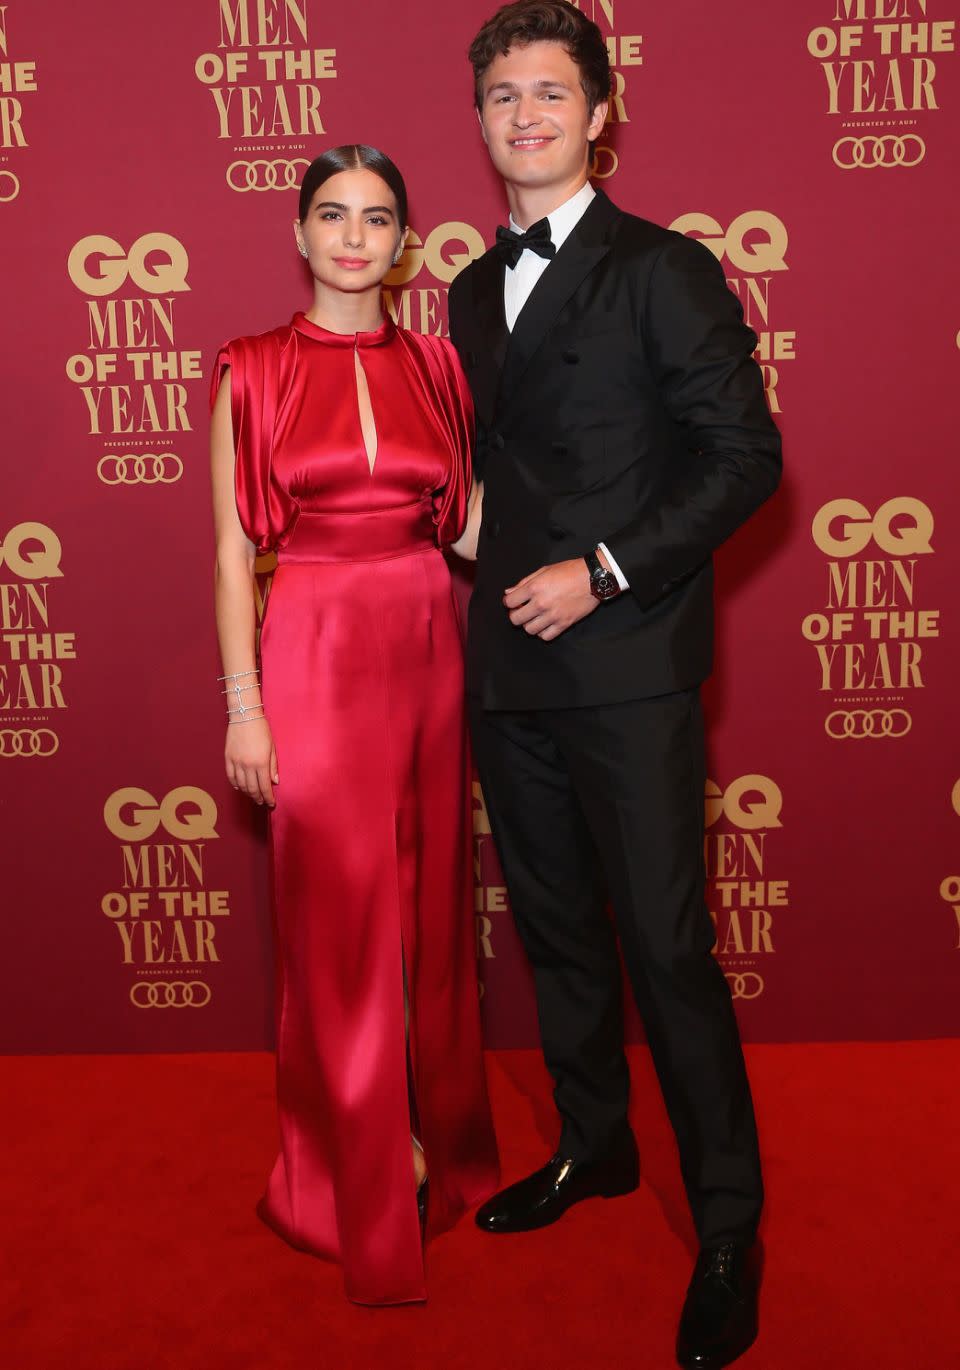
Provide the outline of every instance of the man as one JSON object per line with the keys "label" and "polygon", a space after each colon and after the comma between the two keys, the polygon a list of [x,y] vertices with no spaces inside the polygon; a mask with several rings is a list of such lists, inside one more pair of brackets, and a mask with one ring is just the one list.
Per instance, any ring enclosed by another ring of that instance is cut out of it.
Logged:
{"label": "man", "polygon": [[605,122],[611,73],[600,30],[565,0],[522,0],[504,7],[482,28],[470,50],[482,136],[505,186],[511,222],[490,251],[459,275],[450,290],[450,329],[473,389],[478,418],[477,468],[485,487],[476,584],[470,611],[468,671],[475,750],[486,802],[520,935],[533,968],[545,1058],[553,1077],[561,1127],[557,1154],[539,1170],[494,1197],[476,1215],[480,1227],[499,1234],[545,1226],[587,1196],[627,1194],[638,1184],[638,1152],[627,1118],[629,1080],[622,1039],[621,982],[614,933],[604,913],[607,893],[673,1128],[701,1248],[681,1318],[676,1354],[683,1366],[725,1366],[751,1344],[758,1324],[754,1241],[763,1197],[753,1108],[728,986],[711,953],[715,934],[704,903],[703,834],[704,755],[698,686],[711,670],[713,550],[774,491],[780,475],[780,445],[752,354],[756,343],[715,259],[704,246],[620,211],[587,181],[592,147]]}

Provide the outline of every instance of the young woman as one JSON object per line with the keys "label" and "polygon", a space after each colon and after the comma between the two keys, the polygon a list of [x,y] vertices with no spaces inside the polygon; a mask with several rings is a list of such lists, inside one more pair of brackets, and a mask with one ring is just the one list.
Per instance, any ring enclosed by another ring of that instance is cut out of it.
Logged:
{"label": "young woman", "polygon": [[[270,808],[279,976],[277,1011],[278,1099],[282,1148],[259,1210],[263,1219],[294,1246],[342,1262],[347,1295],[359,1303],[400,1303],[425,1298],[421,1227],[435,1234],[495,1188],[498,1169],[482,1064],[471,893],[470,808],[460,625],[442,547],[475,556],[480,498],[470,479],[471,400],[455,354],[447,341],[400,330],[382,312],[381,282],[402,252],[407,232],[405,186],[395,164],[373,148],[355,145],[332,149],[310,164],[303,181],[294,236],[314,278],[314,304],[285,327],[228,344],[217,357],[213,385],[212,464],[217,546],[217,616],[227,708],[226,771],[232,785]],[[261,638],[262,688],[255,658],[254,559],[270,549],[279,557]]]}

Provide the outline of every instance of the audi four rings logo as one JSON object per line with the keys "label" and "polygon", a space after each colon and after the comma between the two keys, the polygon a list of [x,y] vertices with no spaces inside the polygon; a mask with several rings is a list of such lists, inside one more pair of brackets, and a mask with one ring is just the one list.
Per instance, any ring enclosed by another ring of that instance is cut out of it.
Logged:
{"label": "audi four rings logo", "polygon": [[292,189],[299,185],[302,172],[309,164],[306,159],[297,158],[289,160],[236,160],[226,169],[226,179],[230,188],[238,192],[278,190]]}
{"label": "audi four rings logo", "polygon": [[835,710],[825,719],[825,730],[830,737],[837,739],[849,738],[888,737],[898,738],[906,735],[912,727],[912,717],[904,709],[878,710]]}
{"label": "audi four rings logo", "polygon": [[132,986],[130,992],[130,1000],[138,1008],[194,1007],[203,1007],[210,1003],[212,993],[208,985],[201,981],[139,981]]}
{"label": "audi four rings logo", "polygon": [[59,747],[59,737],[52,731],[45,728],[39,729],[0,729],[0,757],[48,757],[54,755]]}
{"label": "audi four rings logo", "polygon": [[13,172],[6,170],[0,170],[0,203],[5,203],[16,199],[20,191],[20,180]]}
{"label": "audi four rings logo", "polygon": [[924,141],[918,135],[908,134],[902,136],[890,135],[841,138],[834,146],[832,156],[836,165],[842,169],[871,168],[913,167],[923,160],[926,150]]}
{"label": "audi four rings logo", "polygon": [[752,1000],[758,997],[764,991],[764,980],[757,972],[726,972],[725,975],[731,990],[731,994],[734,999]]}
{"label": "audi four rings logo", "polygon": [[101,458],[97,466],[97,473],[101,481],[109,485],[122,485],[174,483],[180,479],[183,473],[183,463],[179,457],[171,453],[154,454],[150,453],[129,453],[121,455],[108,454]]}

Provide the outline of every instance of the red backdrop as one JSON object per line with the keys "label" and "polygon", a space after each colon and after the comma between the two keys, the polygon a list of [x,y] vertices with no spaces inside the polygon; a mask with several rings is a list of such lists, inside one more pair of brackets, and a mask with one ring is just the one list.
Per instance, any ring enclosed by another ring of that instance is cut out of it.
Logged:
{"label": "red backdrop", "polygon": [[[6,859],[0,1029],[7,1052],[258,1048],[270,1042],[271,985],[264,826],[222,779],[222,713],[212,616],[205,376],[223,339],[283,323],[311,294],[291,233],[300,171],[324,147],[355,140],[383,146],[408,176],[416,235],[387,292],[387,308],[415,330],[446,331],[446,285],[506,215],[473,118],[466,45],[494,0],[335,6],[316,0],[176,0],[153,6],[12,1],[0,6],[0,223],[2,227],[5,478],[0,530],[0,767]],[[719,657],[706,697],[711,725],[707,858],[721,954],[747,1039],[929,1036],[955,1033],[960,932],[960,772],[955,727],[958,644],[951,595],[959,571],[954,404],[960,322],[955,281],[959,62],[952,0],[742,0],[721,7],[688,0],[583,0],[609,39],[618,86],[598,156],[598,180],[622,207],[703,238],[718,256],[758,335],[770,401],[787,439],[784,489],[719,555]],[[476,833],[478,942],[488,1042],[528,1046],[537,1037],[530,988],[478,795]]]}

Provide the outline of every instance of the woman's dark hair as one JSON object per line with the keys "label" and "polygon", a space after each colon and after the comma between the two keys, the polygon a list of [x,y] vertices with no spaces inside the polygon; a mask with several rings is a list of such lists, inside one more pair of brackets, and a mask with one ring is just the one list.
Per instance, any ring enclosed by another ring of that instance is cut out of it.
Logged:
{"label": "woman's dark hair", "polygon": [[353,144],[339,146],[327,151],[311,162],[304,175],[299,192],[299,217],[301,224],[305,219],[315,192],[327,179],[342,171],[361,169],[369,170],[381,178],[393,193],[396,203],[400,230],[406,229],[408,208],[406,187],[402,175],[392,160],[379,150],[368,145]]}
{"label": "woman's dark hair", "polygon": [[523,47],[541,40],[561,43],[579,69],[580,81],[590,113],[609,96],[611,81],[609,58],[605,42],[598,26],[566,0],[516,0],[497,11],[480,29],[469,50],[469,57],[474,71],[476,108],[481,111],[483,102],[483,77],[495,58],[507,54],[513,46]]}

